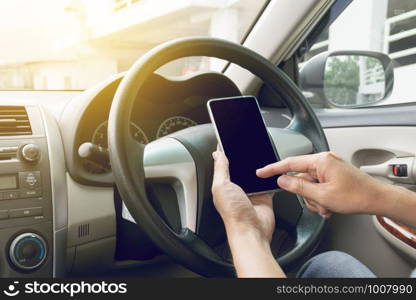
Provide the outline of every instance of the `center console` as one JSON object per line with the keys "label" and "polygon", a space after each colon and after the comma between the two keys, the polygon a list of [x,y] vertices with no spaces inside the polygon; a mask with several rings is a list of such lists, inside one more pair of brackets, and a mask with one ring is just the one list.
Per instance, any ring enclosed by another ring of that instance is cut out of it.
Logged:
{"label": "center console", "polygon": [[0,106],[0,246],[0,277],[49,277],[54,275],[55,253],[55,233],[50,162],[47,133],[45,129],[43,115],[41,109],[35,106]]}

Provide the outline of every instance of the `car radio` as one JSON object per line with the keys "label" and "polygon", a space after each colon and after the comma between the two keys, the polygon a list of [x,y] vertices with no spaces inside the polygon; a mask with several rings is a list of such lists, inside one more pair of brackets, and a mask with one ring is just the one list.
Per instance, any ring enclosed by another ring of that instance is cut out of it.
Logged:
{"label": "car radio", "polygon": [[51,174],[47,134],[43,125],[41,111],[36,106],[0,106],[0,246],[0,277],[39,276],[51,276],[53,273],[54,225],[51,182]]}
{"label": "car radio", "polygon": [[13,174],[0,175],[0,200],[17,199],[26,198],[37,197],[41,196],[41,180],[40,171],[29,171],[27,172],[21,172]]}
{"label": "car radio", "polygon": [[[8,251],[0,256],[0,261],[2,256],[8,260],[10,265],[18,272],[36,270],[42,266],[47,257],[49,235],[50,237],[51,208],[49,182],[49,163],[47,159],[47,150],[45,138],[32,137],[23,139],[0,139],[0,240],[4,240]],[[29,252],[33,254],[28,256]]]}
{"label": "car radio", "polygon": [[[8,200],[34,198],[38,198],[42,196],[42,188],[41,173],[40,169],[36,166],[41,156],[41,151],[39,146],[34,143],[19,145],[11,145],[0,147],[0,162],[5,165],[0,171],[0,201]],[[43,216],[43,207],[38,205],[34,206],[30,205],[22,208],[18,207],[14,208],[12,203],[6,205],[8,209],[4,209],[4,202],[0,202],[0,220],[38,216]],[[17,170],[24,169],[21,171],[12,173],[8,170]],[[11,168],[6,168],[7,164]]]}

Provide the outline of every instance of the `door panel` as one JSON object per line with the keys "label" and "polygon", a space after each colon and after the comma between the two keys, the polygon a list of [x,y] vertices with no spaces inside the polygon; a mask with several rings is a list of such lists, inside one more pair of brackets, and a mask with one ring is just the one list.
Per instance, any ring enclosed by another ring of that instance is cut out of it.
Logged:
{"label": "door panel", "polygon": [[[404,185],[408,188],[415,189],[415,185],[409,184],[414,180],[410,178],[408,182],[397,182],[395,178],[390,178],[382,172],[374,172],[374,165],[385,166],[389,161],[404,160],[412,160],[416,152],[416,127],[406,126],[372,126],[377,119],[380,124],[384,122],[394,124],[394,118],[384,119],[379,109],[367,109],[366,113],[368,118],[350,118],[349,115],[362,110],[349,110],[349,113],[337,118],[333,117],[338,113],[332,114],[332,110],[328,110],[324,115],[320,114],[322,124],[332,127],[324,129],[330,148],[344,159],[365,171],[370,171],[374,175],[387,182]],[[336,215],[331,222],[329,233],[323,245],[327,249],[344,251],[356,257],[369,267],[376,275],[384,277],[407,277],[416,264],[416,251],[407,244],[386,230],[373,216],[361,215],[344,216]],[[402,108],[402,112],[394,111],[392,115],[406,115],[406,110]],[[396,124],[398,125],[404,121],[398,118]],[[342,127],[348,124],[353,127]],[[411,122],[410,117],[407,124]],[[416,122],[416,117],[412,117]],[[331,120],[330,125],[327,120]],[[371,123],[369,127],[366,123]]]}
{"label": "door panel", "polygon": [[[381,158],[384,152],[388,152],[397,157],[413,156],[416,152],[416,127],[390,126],[384,126],[374,127],[357,127],[327,128],[324,129],[330,148],[337,153],[344,159],[354,164],[358,167],[366,162],[359,159],[360,151],[372,149],[380,152],[374,151],[373,155]],[[373,153],[369,152],[368,155]],[[385,158],[388,159],[387,155]],[[414,117],[416,118],[416,113]]]}
{"label": "door panel", "polygon": [[[358,167],[362,167],[365,171],[369,171],[368,167],[393,161],[407,159],[412,160],[416,153],[416,105],[404,105],[358,109],[320,109],[315,111],[324,129],[331,150],[335,152],[347,161]],[[408,277],[413,269],[416,268],[416,262],[411,257],[416,257],[408,245],[393,235],[376,223],[373,216],[363,215],[334,215],[331,219],[328,232],[318,251],[339,250],[349,253],[364,263],[377,275],[381,277]],[[287,126],[290,121],[290,114],[286,109],[280,108],[262,107],[263,115],[268,126],[281,127]],[[382,173],[378,178],[389,183],[401,184],[408,188],[416,191],[416,185],[390,178]],[[416,168],[415,162],[412,169]]]}

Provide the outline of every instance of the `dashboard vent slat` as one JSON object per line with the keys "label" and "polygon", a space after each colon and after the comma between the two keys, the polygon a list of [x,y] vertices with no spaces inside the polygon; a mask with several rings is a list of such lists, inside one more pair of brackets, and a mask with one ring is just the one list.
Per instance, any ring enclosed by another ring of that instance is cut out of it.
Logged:
{"label": "dashboard vent slat", "polygon": [[89,235],[90,233],[90,228],[89,223],[85,223],[87,224],[82,224],[78,226],[78,238],[81,238]]}
{"label": "dashboard vent slat", "polygon": [[9,136],[28,135],[32,135],[32,131],[28,116],[26,110],[24,106],[0,106],[0,136]]}

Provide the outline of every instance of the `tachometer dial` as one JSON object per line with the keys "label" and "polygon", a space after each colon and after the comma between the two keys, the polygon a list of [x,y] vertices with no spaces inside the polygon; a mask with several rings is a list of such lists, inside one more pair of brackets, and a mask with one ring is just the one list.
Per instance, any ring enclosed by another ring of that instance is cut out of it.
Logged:
{"label": "tachometer dial", "polygon": [[198,125],[196,122],[191,119],[184,117],[180,116],[176,116],[167,119],[161,124],[157,132],[157,133],[156,137],[159,138],[170,134],[177,131],[190,127],[197,125]]}
{"label": "tachometer dial", "polygon": [[[109,122],[105,121],[98,126],[94,132],[92,136],[92,143],[93,143],[104,148],[108,148],[108,144],[107,137],[108,139],[107,131],[108,123]],[[91,173],[100,174],[108,173],[110,170],[108,166],[103,166],[95,162],[85,159],[83,162],[84,168]],[[147,144],[149,141],[145,133],[139,126],[132,122],[130,122],[130,128],[131,134],[134,138],[134,139],[143,144]]]}

